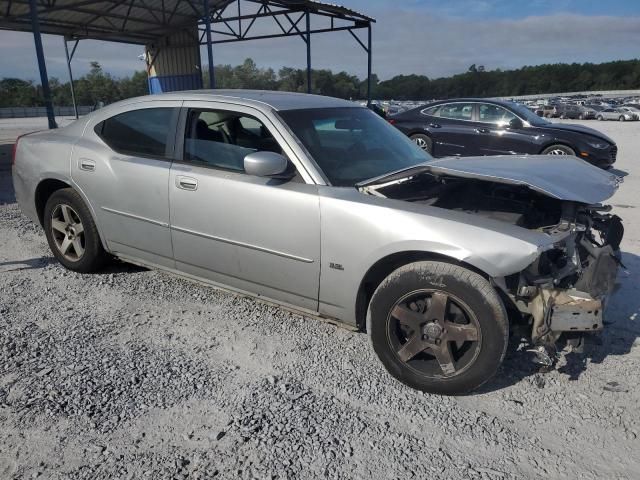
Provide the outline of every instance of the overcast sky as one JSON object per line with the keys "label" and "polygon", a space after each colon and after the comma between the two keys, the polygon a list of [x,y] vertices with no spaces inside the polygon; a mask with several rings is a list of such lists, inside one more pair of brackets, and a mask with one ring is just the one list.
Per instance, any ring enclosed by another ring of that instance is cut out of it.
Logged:
{"label": "overcast sky", "polygon": [[[486,69],[505,69],[544,63],[569,62],[599,62],[640,57],[640,0],[337,0],[331,0],[378,19],[373,31],[374,71],[383,79],[399,74],[418,73],[434,78],[466,71],[470,64],[484,65]],[[277,69],[283,66],[304,67],[306,63],[305,45],[300,38],[288,38],[214,46],[214,63],[237,64],[251,56],[259,66]],[[344,70],[363,77],[366,73],[366,55],[359,45],[345,32],[313,36],[313,62],[314,68],[329,68],[335,71]],[[128,75],[145,67],[137,58],[143,51],[143,47],[92,41],[81,41],[73,62],[74,71],[79,75],[87,71],[91,60],[98,60],[107,71],[117,76]],[[39,79],[32,34],[0,31],[0,76]],[[49,76],[67,79],[62,37],[43,36]]]}

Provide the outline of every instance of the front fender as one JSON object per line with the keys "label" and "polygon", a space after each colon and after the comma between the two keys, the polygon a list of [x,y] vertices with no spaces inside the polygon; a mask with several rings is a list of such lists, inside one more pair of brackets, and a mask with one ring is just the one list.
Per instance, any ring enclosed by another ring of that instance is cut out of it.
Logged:
{"label": "front fender", "polygon": [[371,266],[387,256],[404,252],[425,252],[447,257],[469,264],[491,277],[503,277],[523,270],[535,260],[553,242],[549,236],[504,223],[464,213],[400,201],[364,195],[353,189],[321,187],[321,273],[319,294],[320,312],[350,323],[355,323],[355,299],[362,280]]}

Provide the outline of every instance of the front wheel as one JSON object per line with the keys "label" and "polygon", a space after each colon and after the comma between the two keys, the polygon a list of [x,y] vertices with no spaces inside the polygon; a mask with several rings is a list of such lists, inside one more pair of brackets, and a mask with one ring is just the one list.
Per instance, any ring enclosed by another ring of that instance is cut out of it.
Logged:
{"label": "front wheel", "polygon": [[423,150],[432,155],[433,149],[433,143],[432,139],[428,136],[424,134],[414,134],[409,137],[413,142]]}
{"label": "front wheel", "polygon": [[78,193],[70,188],[55,191],[48,200],[45,206],[43,224],[48,242],[53,254],[63,266],[71,270],[83,273],[93,272],[102,268],[108,259],[108,255],[104,250],[95,224],[88,208]]}
{"label": "front wheel", "polygon": [[624,116],[622,114],[619,118],[620,123],[621,122],[624,122],[626,120]]}
{"label": "front wheel", "polygon": [[450,395],[464,394],[478,388],[493,376],[504,358],[508,341],[508,319],[501,299],[488,281],[477,273],[456,265],[440,262],[424,261],[409,264],[397,269],[384,280],[376,290],[369,306],[367,328],[374,350],[389,373],[395,378],[413,388],[431,393]]}
{"label": "front wheel", "polygon": [[605,118],[601,115],[598,115],[597,118],[598,121],[603,121],[604,119]]}
{"label": "front wheel", "polygon": [[544,149],[540,154],[547,155],[570,155],[575,156],[575,151],[571,148],[565,145],[558,144],[556,145],[552,145]]}

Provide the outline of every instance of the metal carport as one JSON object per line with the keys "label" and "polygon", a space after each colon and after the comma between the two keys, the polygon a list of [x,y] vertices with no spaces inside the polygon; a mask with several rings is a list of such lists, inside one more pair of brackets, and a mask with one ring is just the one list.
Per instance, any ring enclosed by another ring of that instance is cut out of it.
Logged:
{"label": "metal carport", "polygon": [[[344,7],[312,0],[102,0],[98,1],[80,0],[0,0],[0,29],[33,32],[44,98],[47,109],[50,129],[56,127],[40,33],[64,36],[70,80],[73,89],[71,62],[78,40],[89,39],[145,45],[162,45],[163,40],[173,33],[197,26],[199,44],[207,46],[210,88],[216,88],[212,45],[253,40],[298,36],[306,43],[307,65],[307,90],[311,92],[311,35],[316,34],[343,31],[348,32],[367,53],[367,99],[371,102],[372,28],[373,18]],[[361,29],[366,30],[366,39],[361,39],[356,32]],[[66,43],[71,41],[75,42],[70,55]],[[146,57],[148,70],[155,58]]]}

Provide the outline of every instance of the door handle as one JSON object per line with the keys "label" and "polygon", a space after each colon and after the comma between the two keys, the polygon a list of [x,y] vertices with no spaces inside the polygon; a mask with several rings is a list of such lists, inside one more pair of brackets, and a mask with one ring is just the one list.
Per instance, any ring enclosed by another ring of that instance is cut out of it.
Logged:
{"label": "door handle", "polygon": [[79,160],[79,169],[82,170],[91,172],[95,171],[96,166],[95,161],[88,159],[82,158],[80,159]]}
{"label": "door handle", "polygon": [[198,183],[196,179],[190,177],[180,176],[176,176],[176,187],[185,190],[193,191],[197,190]]}
{"label": "door handle", "polygon": [[484,134],[490,133],[490,130],[486,128],[476,128],[475,130],[477,133]]}
{"label": "door handle", "polygon": [[440,125],[436,123],[430,123],[428,126],[432,128],[441,128],[441,125]]}

